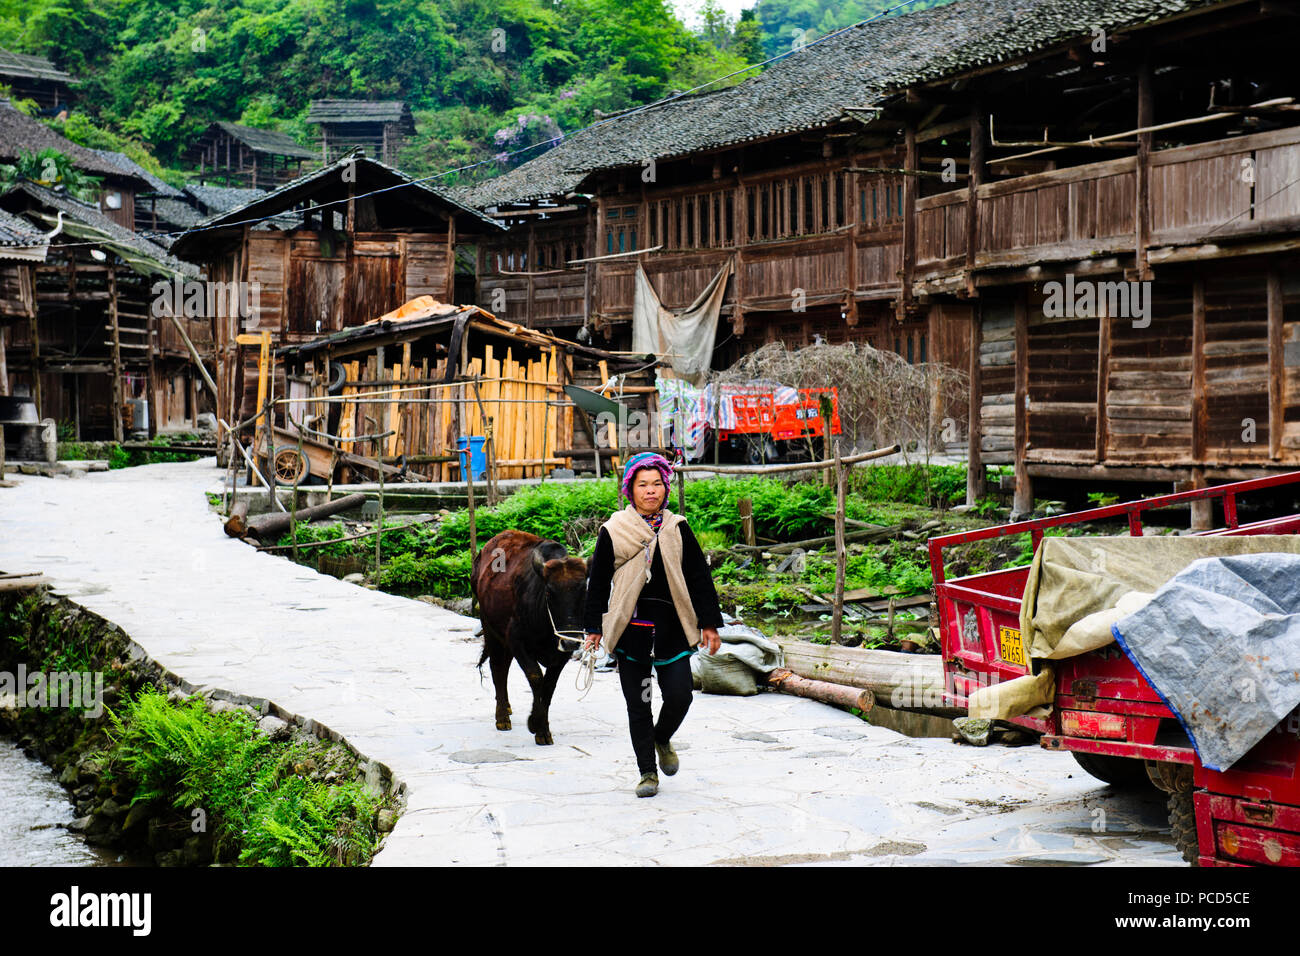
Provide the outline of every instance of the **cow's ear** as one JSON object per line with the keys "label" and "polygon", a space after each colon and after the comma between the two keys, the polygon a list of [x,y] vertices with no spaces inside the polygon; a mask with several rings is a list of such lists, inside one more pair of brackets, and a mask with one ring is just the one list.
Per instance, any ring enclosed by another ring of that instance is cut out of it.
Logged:
{"label": "cow's ear", "polygon": [[545,560],[541,553],[540,548],[534,548],[532,552],[532,562],[535,572],[541,577],[545,578],[544,570]]}

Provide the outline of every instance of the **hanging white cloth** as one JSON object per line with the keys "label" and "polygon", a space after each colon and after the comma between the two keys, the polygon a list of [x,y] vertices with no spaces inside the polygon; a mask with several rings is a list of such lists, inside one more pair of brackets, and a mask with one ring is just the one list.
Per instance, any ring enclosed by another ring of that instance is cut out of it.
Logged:
{"label": "hanging white cloth", "polygon": [[633,313],[633,351],[651,353],[662,356],[678,378],[685,379],[698,387],[704,384],[711,362],[719,316],[727,282],[733,267],[733,259],[728,258],[720,270],[695,300],[684,310],[678,313],[663,307],[639,261],[636,268]]}

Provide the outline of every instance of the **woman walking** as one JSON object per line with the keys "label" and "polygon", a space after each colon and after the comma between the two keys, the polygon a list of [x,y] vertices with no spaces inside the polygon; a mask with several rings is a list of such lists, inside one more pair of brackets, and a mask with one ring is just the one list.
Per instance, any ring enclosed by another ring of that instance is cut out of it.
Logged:
{"label": "woman walking", "polygon": [[[641,778],[636,789],[637,797],[652,797],[658,790],[658,768],[668,775],[676,774],[680,762],[670,740],[681,724],[693,698],[690,658],[702,641],[712,655],[721,644],[717,629],[723,624],[718,598],[704,554],[684,518],[665,507],[673,472],[671,464],[661,455],[645,452],[628,459],[621,488],[631,503],[602,525],[589,568],[585,625],[589,647],[600,643],[615,657],[629,718],[629,728]],[[658,680],[663,701],[657,723],[650,707],[652,671]]]}

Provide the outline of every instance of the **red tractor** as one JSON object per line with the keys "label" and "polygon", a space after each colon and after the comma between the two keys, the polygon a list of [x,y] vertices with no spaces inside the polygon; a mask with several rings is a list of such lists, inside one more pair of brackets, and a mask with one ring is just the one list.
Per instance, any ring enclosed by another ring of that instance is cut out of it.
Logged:
{"label": "red tractor", "polygon": [[[1176,843],[1188,862],[1203,865],[1300,865],[1300,707],[1280,723],[1273,732],[1223,773],[1204,768],[1178,719],[1117,644],[1055,662],[1055,698],[1049,717],[1014,717],[1009,722],[1039,734],[1044,749],[1070,751],[1084,770],[1107,783],[1124,784],[1147,780],[1168,794],[1169,818]],[[947,580],[944,573],[943,550],[960,544],[1028,533],[1036,552],[1048,528],[1126,517],[1131,536],[1142,536],[1142,512],[1203,499],[1220,499],[1226,526],[1203,535],[1293,534],[1300,530],[1300,514],[1240,525],[1237,518],[1237,496],[1300,482],[1298,472],[932,538],[929,550],[938,608],[945,675],[944,706],[966,708],[969,695],[981,687],[1029,674],[1029,663],[1020,630],[1020,610],[1029,567],[1016,567]]]}

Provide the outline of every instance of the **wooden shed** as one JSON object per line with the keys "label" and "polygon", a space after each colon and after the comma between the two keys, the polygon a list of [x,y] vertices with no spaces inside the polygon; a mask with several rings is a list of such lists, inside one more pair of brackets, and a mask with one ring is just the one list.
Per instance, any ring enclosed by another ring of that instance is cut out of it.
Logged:
{"label": "wooden shed", "polygon": [[[152,436],[160,431],[192,428],[204,406],[190,352],[172,321],[158,316],[159,286],[197,278],[197,269],[103,215],[93,206],[24,181],[0,195],[0,209],[47,234],[48,254],[32,266],[30,282],[17,285],[22,308],[0,310],[18,320],[25,311],[27,321],[11,321],[6,331],[5,353],[10,388],[35,398],[40,416],[70,423],[78,440],[121,439],[135,429]],[[179,321],[202,358],[211,353],[207,322],[179,317]]]}
{"label": "wooden shed", "polygon": [[0,49],[0,84],[7,86],[15,99],[31,99],[37,103],[43,115],[51,116],[70,108],[72,86],[77,82],[70,74],[57,68],[48,58]]}
{"label": "wooden shed", "polygon": [[[201,264],[210,283],[238,293],[240,307],[209,310],[218,357],[219,416],[232,425],[249,417],[257,403],[257,368],[261,332],[267,332],[274,348],[297,344],[364,323],[424,294],[446,302],[456,299],[455,247],[459,243],[502,228],[476,211],[374,159],[352,155],[193,227],[173,244],[172,252]],[[283,381],[276,381],[274,394],[285,395]]]}
{"label": "wooden shed", "polygon": [[325,99],[311,102],[305,121],[321,126],[319,154],[322,162],[332,162],[359,146],[369,155],[391,165],[396,163],[398,152],[405,138],[415,133],[414,121],[409,105],[400,101],[373,101]]}
{"label": "wooden shed", "polygon": [[[541,477],[555,468],[592,465],[591,424],[563,393],[564,384],[593,384],[627,372],[624,405],[641,411],[653,406],[653,358],[612,353],[578,344],[501,320],[474,306],[448,305],[426,294],[372,320],[311,341],[283,347],[274,354],[284,367],[290,403],[276,421],[289,437],[277,439],[285,448],[277,457],[277,472],[282,480],[293,477],[300,461],[293,446],[299,424],[305,441],[329,446],[332,463],[371,477],[381,467],[391,474],[405,464],[409,477],[444,481],[463,479],[457,452],[460,435],[489,438],[488,464],[495,478]],[[604,459],[617,454],[617,432],[613,433]]]}
{"label": "wooden shed", "polygon": [[200,182],[214,182],[233,187],[272,189],[301,175],[303,163],[315,158],[315,154],[299,144],[286,134],[276,131],[255,128],[229,122],[213,122],[187,153],[187,159],[197,167]]}

